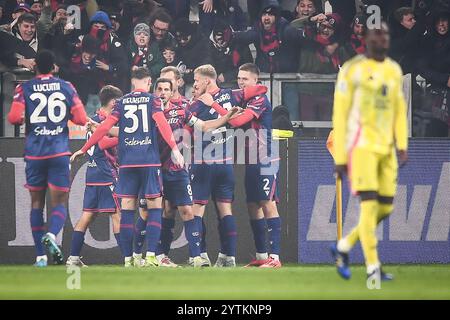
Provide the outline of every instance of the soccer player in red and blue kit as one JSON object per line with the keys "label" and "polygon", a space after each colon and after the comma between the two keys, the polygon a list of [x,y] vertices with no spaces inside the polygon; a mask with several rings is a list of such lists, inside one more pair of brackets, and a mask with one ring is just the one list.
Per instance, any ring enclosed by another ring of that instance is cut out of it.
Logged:
{"label": "soccer player in red and blue kit", "polygon": [[[26,123],[25,159],[26,165],[26,187],[30,191],[32,206],[30,217],[31,227],[37,255],[35,265],[39,267],[47,267],[47,257],[44,250],[45,245],[56,264],[63,264],[63,255],[56,242],[56,237],[63,227],[67,214],[66,204],[68,199],[70,184],[70,170],[69,157],[71,153],[69,147],[69,138],[68,119],[78,125],[86,125],[87,117],[82,103],[75,89],[70,83],[53,76],[51,73],[54,69],[54,55],[49,51],[40,51],[36,58],[37,76],[29,81],[17,86],[8,119],[11,124],[18,125]],[[50,196],[51,215],[48,225],[48,233],[45,232],[43,211],[45,204],[47,186],[49,190]]]}
{"label": "soccer player in red and blue kit", "polygon": [[[75,226],[72,238],[70,254],[66,263],[67,266],[72,265],[85,266],[80,257],[81,250],[84,243],[85,233],[89,225],[93,220],[96,214],[110,214],[113,227],[113,232],[120,249],[120,213],[118,204],[113,191],[117,181],[118,173],[117,153],[118,137],[113,137],[105,136],[95,145],[90,148],[87,152],[89,159],[87,163],[86,178],[86,185],[83,203],[83,212],[81,217]],[[111,114],[116,100],[123,96],[122,90],[108,84],[100,90],[99,95],[100,101],[102,106],[91,119],[96,123],[101,123]],[[93,125],[87,132],[86,137],[88,140],[92,135]],[[77,151],[72,155],[71,160],[76,158],[81,151]]]}
{"label": "soccer player in red and blue kit", "polygon": [[81,150],[84,153],[101,140],[115,124],[119,123],[119,143],[118,147],[119,161],[119,173],[118,184],[115,192],[121,199],[121,212],[120,241],[125,259],[125,267],[133,267],[133,259],[132,255],[133,247],[134,215],[136,210],[139,191],[144,188],[148,211],[148,219],[146,229],[147,245],[146,266],[151,267],[159,266],[155,255],[161,232],[162,197],[161,166],[157,130],[172,150],[172,156],[176,165],[183,166],[184,160],[177,146],[170,127],[167,122],[161,109],[161,100],[150,93],[151,79],[149,72],[146,68],[138,68],[131,73],[132,92],[118,100],[111,115],[99,126],[94,134],[86,143]]}
{"label": "soccer player in red and blue kit", "polygon": [[[158,260],[163,263],[159,266],[175,266],[166,255],[163,258],[162,252],[168,252],[170,248],[170,245],[173,239],[173,231],[175,223],[176,210],[164,208],[162,220],[161,241],[158,251],[159,258]],[[145,239],[145,231],[147,211],[146,203],[145,199],[140,198],[140,213],[136,222],[134,238],[134,251],[133,256],[135,265],[139,266],[142,259],[142,249]],[[185,109],[189,103],[188,99],[180,94],[179,88],[183,83],[182,75],[176,67],[172,66],[167,66],[162,69],[159,77],[171,80],[173,92],[170,102],[179,107]],[[169,248],[162,250],[160,247]]]}
{"label": "soccer player in red and blue kit", "polygon": [[[246,130],[253,130],[256,144],[250,144],[251,139],[245,140],[246,158],[246,165],[245,184],[248,210],[256,248],[256,258],[247,266],[255,266],[265,268],[280,268],[281,264],[279,257],[280,253],[281,231],[281,221],[276,204],[278,200],[277,189],[277,178],[279,166],[279,159],[277,151],[272,149],[272,107],[266,95],[260,95],[247,102],[243,113],[228,122],[234,127],[240,127]],[[255,64],[248,63],[239,67],[238,84],[241,90],[258,84],[259,70]],[[204,95],[200,100],[222,115],[227,112],[219,103],[215,102],[214,96]],[[271,252],[269,257],[266,245],[266,222]]]}
{"label": "soccer player in red and blue kit", "polygon": [[[221,247],[215,267],[235,267],[236,243],[237,235],[235,219],[232,214],[231,204],[234,196],[233,150],[227,150],[235,144],[227,143],[233,139],[233,134],[224,126],[214,131],[210,137],[197,136],[198,132],[194,132],[194,141],[202,141],[201,155],[194,151],[194,161],[191,167],[191,173],[194,202],[194,213],[202,232],[202,258],[207,260],[204,230],[203,217],[210,195],[215,203],[218,212],[219,226],[218,224]],[[194,72],[194,92],[196,97],[200,96],[205,93],[209,93],[213,100],[223,107],[224,113],[220,114],[199,100],[191,104],[188,109],[197,117],[205,121],[217,118],[224,115],[234,106],[238,106],[257,94],[251,95],[252,89],[242,90],[221,89],[217,85],[217,73],[212,65],[204,65],[197,68]],[[264,94],[267,88],[260,86]]]}

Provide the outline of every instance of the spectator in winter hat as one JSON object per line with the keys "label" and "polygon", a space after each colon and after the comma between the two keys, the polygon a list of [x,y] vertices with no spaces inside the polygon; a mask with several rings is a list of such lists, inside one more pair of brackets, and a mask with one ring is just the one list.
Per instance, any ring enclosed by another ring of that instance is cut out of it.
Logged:
{"label": "spectator in winter hat", "polygon": [[151,32],[150,27],[144,23],[140,23],[135,26],[133,34],[134,36],[133,41],[130,46],[129,55],[129,61],[130,69],[133,70],[142,67],[148,68],[153,78],[158,78],[160,71],[164,66],[164,61],[157,42],[152,40],[150,36]]}

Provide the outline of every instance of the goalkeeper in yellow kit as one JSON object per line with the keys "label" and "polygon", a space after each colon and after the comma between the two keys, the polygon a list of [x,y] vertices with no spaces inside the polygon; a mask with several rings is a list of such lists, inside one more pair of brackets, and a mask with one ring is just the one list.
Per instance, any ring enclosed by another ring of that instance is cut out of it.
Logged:
{"label": "goalkeeper in yellow kit", "polygon": [[402,71],[399,65],[387,56],[390,40],[389,31],[386,23],[377,28],[367,28],[366,35],[367,53],[355,57],[343,65],[339,73],[335,91],[333,117],[334,135],[333,144],[336,175],[340,177],[347,173],[350,181],[352,192],[360,196],[361,208],[359,223],[350,233],[330,249],[336,261],[338,272],[344,279],[349,279],[351,275],[349,267],[348,254],[352,247],[360,240],[364,254],[368,277],[376,276],[383,280],[391,280],[393,276],[382,271],[377,251],[376,227],[378,223],[392,213],[394,196],[396,192],[398,168],[396,150],[398,150],[400,166],[407,162],[407,113],[405,100],[402,91]]}

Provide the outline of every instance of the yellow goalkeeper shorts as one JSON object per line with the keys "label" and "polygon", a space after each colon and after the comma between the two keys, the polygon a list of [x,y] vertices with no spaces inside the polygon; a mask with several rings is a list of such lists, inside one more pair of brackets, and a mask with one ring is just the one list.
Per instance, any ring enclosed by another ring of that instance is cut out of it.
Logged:
{"label": "yellow goalkeeper shorts", "polygon": [[376,191],[379,195],[387,197],[394,197],[396,192],[398,166],[396,152],[393,151],[386,155],[380,154],[360,148],[354,148],[350,154],[350,160],[348,165],[350,182],[353,194],[357,194],[362,191]]}

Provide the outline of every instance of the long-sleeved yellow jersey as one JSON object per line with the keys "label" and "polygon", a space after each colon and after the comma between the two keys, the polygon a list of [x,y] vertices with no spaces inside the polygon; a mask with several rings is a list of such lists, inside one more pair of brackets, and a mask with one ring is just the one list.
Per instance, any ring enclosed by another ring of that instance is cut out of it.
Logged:
{"label": "long-sleeved yellow jersey", "polygon": [[387,58],[382,62],[370,59],[363,55],[358,55],[344,64],[339,73],[335,89],[333,117],[334,137],[334,158],[337,165],[347,164],[350,149],[357,147],[381,154],[387,154],[393,150],[394,142],[398,150],[406,150],[408,142],[407,131],[407,108],[402,89],[403,83],[403,77],[401,68],[393,59]]}

